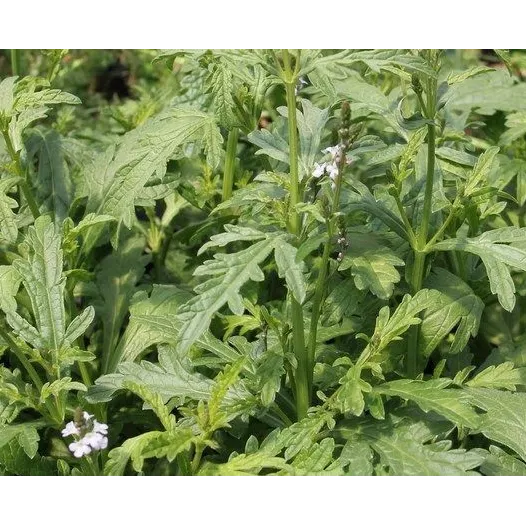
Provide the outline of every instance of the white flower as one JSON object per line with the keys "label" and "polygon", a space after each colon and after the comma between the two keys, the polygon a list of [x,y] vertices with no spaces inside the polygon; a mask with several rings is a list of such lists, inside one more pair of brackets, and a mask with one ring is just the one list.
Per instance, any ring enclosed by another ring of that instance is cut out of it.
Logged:
{"label": "white flower", "polygon": [[80,442],[94,450],[98,450],[103,449],[107,446],[108,440],[107,442],[107,437],[99,433],[94,432],[90,432],[83,437]]}
{"label": "white flower", "polygon": [[96,420],[94,420],[93,425],[93,431],[100,434],[105,435],[107,434],[108,426],[107,424],[101,423],[100,423]]}
{"label": "white flower", "polygon": [[321,152],[330,154],[333,158],[334,159],[340,154],[341,150],[341,146],[339,145],[335,146],[326,148]]}
{"label": "white flower", "polygon": [[329,164],[327,167],[327,173],[328,173],[331,180],[335,181],[338,176],[339,170],[337,165],[335,164]]}
{"label": "white flower", "polygon": [[80,458],[85,455],[89,455],[91,453],[91,449],[89,445],[85,444],[81,439],[80,441],[71,443],[69,446],[69,450],[73,453],[76,458]]}
{"label": "white flower", "polygon": [[323,163],[319,164],[320,163],[315,163],[315,168],[312,175],[316,178],[319,178],[324,175],[325,171],[326,171],[327,163]]}
{"label": "white flower", "polygon": [[106,448],[108,444],[108,440],[107,436],[108,430],[108,425],[104,423],[100,423],[88,413],[83,411],[81,421],[77,424],[74,422],[69,422],[62,431],[62,436],[64,437],[72,435],[76,436],[77,440],[69,445],[69,449],[73,453],[75,457],[80,458],[85,455],[89,455],[93,451],[97,451]]}
{"label": "white flower", "polygon": [[99,438],[98,446],[95,448],[93,449],[104,449],[107,447],[108,443],[108,438],[105,436],[101,436],[100,440]]}
{"label": "white flower", "polygon": [[61,433],[62,433],[63,438],[64,437],[72,435],[79,435],[80,431],[77,427],[73,421],[69,421]]}

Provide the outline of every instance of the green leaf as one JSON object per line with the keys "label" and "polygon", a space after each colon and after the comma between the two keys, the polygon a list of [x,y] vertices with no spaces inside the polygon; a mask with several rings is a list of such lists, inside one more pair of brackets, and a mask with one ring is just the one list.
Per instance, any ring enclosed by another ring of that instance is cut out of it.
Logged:
{"label": "green leaf", "polygon": [[347,202],[344,208],[346,212],[351,212],[354,210],[361,210],[365,211],[381,220],[387,226],[399,235],[404,240],[409,241],[405,227],[401,219],[384,204],[380,199],[376,199],[365,185],[354,179],[351,183],[354,191],[346,196]]}
{"label": "green leaf", "polygon": [[286,460],[290,460],[303,450],[311,446],[316,440],[321,430],[327,426],[331,427],[335,424],[332,416],[328,411],[320,410],[312,414],[288,427],[281,432],[276,441],[276,447],[279,448],[278,451],[285,448],[284,456]]}
{"label": "green leaf", "polygon": [[149,257],[143,254],[144,246],[144,239],[140,237],[132,237],[119,245],[118,249],[114,251],[102,261],[96,278],[99,291],[102,297],[102,303],[97,309],[98,313],[102,320],[103,332],[102,352],[103,358],[103,371],[107,372],[110,365],[116,365],[116,361],[113,355],[117,341],[124,319],[128,312],[130,301],[135,291],[135,286],[143,274]]}
{"label": "green leaf", "polygon": [[373,452],[367,442],[350,439],[344,446],[340,455],[340,459],[343,464],[348,464],[348,475],[355,476],[369,476],[373,474]]}
{"label": "green leaf", "polygon": [[481,316],[484,309],[484,302],[476,296],[470,287],[458,277],[441,268],[437,267],[432,272],[425,282],[424,286],[438,291],[434,302],[425,312],[421,326],[419,341],[420,352],[423,357],[429,357],[439,344],[457,326],[455,335],[449,351],[454,354],[463,351],[471,336],[476,337],[478,330]]}
{"label": "green leaf", "polygon": [[232,242],[241,241],[254,241],[266,238],[265,233],[250,227],[246,227],[226,224],[224,227],[225,232],[211,236],[210,241],[202,245],[197,254],[200,255],[212,247],[223,247]]}
{"label": "green leaf", "polygon": [[163,366],[144,361],[139,364],[131,363],[121,363],[116,373],[105,375],[97,379],[94,386],[89,389],[86,396],[89,401],[95,403],[110,400],[115,392],[125,388],[126,383],[142,386],[152,392],[160,395],[164,402],[176,396],[183,399],[187,397],[192,400],[208,400],[213,381],[180,365],[169,369]]}
{"label": "green leaf", "polygon": [[277,238],[275,244],[275,259],[278,270],[279,277],[284,277],[288,288],[298,303],[302,304],[305,299],[306,293],[306,283],[304,275],[304,266],[303,262],[297,260],[297,249],[288,243],[282,238]]}
{"label": "green leaf", "polygon": [[9,116],[11,112],[13,107],[14,95],[14,88],[17,77],[15,76],[4,78],[0,83],[0,113],[3,113]]}
{"label": "green leaf", "polygon": [[442,99],[446,106],[446,110],[450,111],[467,112],[474,110],[481,115],[491,115],[498,110],[506,112],[526,110],[526,86],[522,83],[515,83],[507,71],[497,70],[482,75],[473,77],[451,86]]}
{"label": "green leaf", "polygon": [[471,174],[468,175],[468,179],[465,188],[464,192],[466,196],[472,195],[479,187],[481,183],[487,183],[489,174],[491,173],[496,163],[496,156],[499,151],[499,147],[491,147],[480,156]]}
{"label": "green leaf", "polygon": [[30,298],[32,309],[36,324],[36,329],[32,327],[15,312],[8,312],[8,323],[16,326],[15,332],[20,331],[22,327],[39,336],[39,348],[45,347],[56,350],[60,349],[64,343],[66,330],[66,317],[63,298],[65,285],[65,280],[62,275],[63,264],[60,235],[55,231],[55,227],[47,216],[41,216],[36,220],[34,225],[29,227],[25,242],[29,250],[28,256],[23,259],[16,259],[12,264],[20,275],[24,286]]}
{"label": "green leaf", "polygon": [[[137,293],[130,308],[130,319],[125,332],[112,356],[109,371],[113,371],[120,361],[135,361],[145,349],[159,343],[167,343],[176,344],[183,323],[175,319],[178,308],[192,297],[190,293],[171,285],[154,285],[150,298],[143,292]],[[238,352],[228,345],[217,339],[207,330],[196,340],[195,345],[212,353],[227,362],[235,362],[239,357]]]}
{"label": "green leaf", "polygon": [[388,306],[382,307],[377,317],[375,329],[369,343],[360,356],[358,362],[361,366],[376,355],[382,356],[382,351],[393,341],[399,340],[401,335],[407,331],[411,326],[421,323],[422,320],[418,316],[419,313],[433,305],[436,299],[437,292],[423,288],[412,297],[406,294],[392,315],[390,315]]}
{"label": "green leaf", "polygon": [[175,416],[171,414],[168,408],[164,405],[162,397],[159,393],[151,391],[148,387],[127,380],[123,382],[122,387],[127,390],[130,391],[138,396],[151,407],[166,431],[171,431],[175,430],[176,421],[175,420]]}
{"label": "green leaf", "polygon": [[526,462],[526,393],[512,393],[499,391],[494,389],[466,388],[465,391],[471,403],[487,412],[482,416],[480,424],[475,431],[481,433],[489,439],[509,447],[521,457]]}
{"label": "green leaf", "polygon": [[341,271],[350,268],[357,290],[364,290],[368,289],[380,299],[387,299],[392,295],[395,283],[400,282],[400,275],[395,267],[404,265],[404,261],[397,256],[389,247],[385,245],[385,240],[379,239],[372,233],[349,232],[348,237],[350,245],[339,268]]}
{"label": "green leaf", "polygon": [[[370,393],[373,387],[368,383],[361,379],[361,368],[355,366],[351,366],[344,377],[339,380],[341,386],[337,391],[331,401],[331,406],[343,414],[349,413],[356,416],[360,416],[364,412],[365,404],[364,393]],[[335,366],[339,362],[335,362]]]}
{"label": "green leaf", "polygon": [[464,426],[475,430],[480,425],[480,417],[470,405],[470,399],[463,390],[446,388],[451,384],[453,380],[441,378],[427,381],[402,379],[389,382],[375,387],[374,391],[381,394],[398,397],[415,402],[424,412],[433,411],[443,416],[458,426]]}
{"label": "green leaf", "polygon": [[67,345],[72,345],[76,339],[80,337],[87,329],[92,322],[95,315],[95,311],[93,307],[89,306],[70,323],[66,331],[64,338]]}
{"label": "green leaf", "polygon": [[526,464],[496,446],[492,445],[489,448],[489,453],[480,468],[481,472],[485,475],[490,476],[526,476]]}
{"label": "green leaf", "polygon": [[450,86],[459,83],[463,82],[468,79],[484,73],[493,72],[495,68],[491,68],[486,66],[475,66],[459,73],[455,73],[451,72],[448,76],[446,81]]}
{"label": "green leaf", "polygon": [[334,454],[335,446],[334,439],[330,438],[324,438],[321,442],[312,444],[309,448],[301,451],[294,459],[291,464],[292,472],[289,467],[287,470],[283,470],[282,474],[292,474],[296,476],[335,476],[344,474],[340,459],[334,461]]}
{"label": "green leaf", "polygon": [[408,134],[398,122],[396,111],[396,105],[392,105],[387,96],[383,93],[379,87],[373,86],[364,81],[357,75],[349,75],[343,80],[337,80],[334,82],[337,93],[343,98],[350,101],[354,110],[360,110],[364,109],[370,112],[381,116],[392,129],[396,133],[406,141],[408,138]]}
{"label": "green leaf", "polygon": [[176,458],[178,454],[185,451],[189,451],[197,439],[190,428],[184,428],[180,427],[159,435],[150,440],[142,450],[140,456],[132,457],[132,466],[138,472],[142,470],[142,464],[144,459],[151,458],[167,458],[168,462],[172,462]]}
{"label": "green leaf", "polygon": [[111,147],[97,157],[94,164],[86,173],[89,194],[86,213],[110,215],[130,228],[134,217],[134,202],[150,178],[159,168],[163,168],[168,160],[178,155],[186,144],[204,142],[211,165],[217,165],[217,144],[219,140],[215,131],[217,127],[213,117],[195,110],[175,108],[169,108],[123,136],[116,148]]}
{"label": "green leaf", "polygon": [[[50,458],[46,457],[42,457],[37,453],[30,460],[23,446],[16,440],[12,440],[0,449],[0,469],[0,473],[4,468],[8,474],[23,476],[47,476],[56,475],[56,462]],[[34,442],[30,441],[31,445]]]}
{"label": "green leaf", "polygon": [[83,384],[79,382],[73,382],[71,377],[64,377],[60,379],[52,382],[46,382],[43,386],[41,390],[40,397],[40,402],[44,403],[47,398],[51,396],[58,397],[60,393],[74,390],[77,391],[87,391],[87,387]]}
{"label": "green leaf", "polygon": [[481,465],[485,458],[485,452],[481,450],[452,449],[452,442],[448,440],[425,444],[431,439],[432,435],[424,422],[412,423],[405,422],[395,425],[390,421],[383,424],[372,425],[364,428],[364,433],[370,445],[380,456],[381,462],[389,468],[389,474],[395,476],[453,476],[474,474],[471,470]]}
{"label": "green leaf", "polygon": [[271,132],[266,129],[261,129],[249,133],[247,137],[249,141],[259,147],[260,147],[260,150],[256,151],[256,155],[266,155],[288,165],[289,163],[289,147],[287,142],[279,134],[275,129]]}
{"label": "green leaf", "polygon": [[246,361],[245,356],[233,364],[226,366],[224,370],[220,372],[214,380],[214,385],[210,392],[210,398],[208,404],[208,423],[207,427],[210,432],[225,426],[229,419],[229,414],[222,408],[223,402],[230,389],[237,381]]}
{"label": "green leaf", "polygon": [[237,476],[258,475],[262,469],[272,469],[277,470],[286,468],[286,461],[282,458],[277,456],[272,449],[268,450],[263,447],[256,453],[232,455],[225,463],[215,463],[204,461],[197,474],[197,475],[206,476]]}
{"label": "green leaf", "polygon": [[142,452],[149,444],[160,436],[165,433],[161,431],[152,431],[126,440],[121,446],[113,449],[109,452],[107,461],[104,467],[104,474],[107,476],[122,476],[130,459],[133,459],[133,465],[139,467],[138,472],[142,467]]}
{"label": "green leaf", "polygon": [[207,261],[193,272],[196,276],[208,275],[215,276],[194,289],[198,294],[182,306],[175,319],[183,323],[178,337],[179,351],[182,355],[207,329],[214,314],[226,303],[234,314],[242,315],[244,308],[239,290],[248,280],[261,281],[265,278],[259,266],[268,256],[274,247],[275,239],[269,238],[258,242],[248,248],[232,254],[216,254],[213,260]]}
{"label": "green leaf", "polygon": [[15,298],[19,288],[22,278],[18,272],[13,266],[1,265],[0,268],[0,309],[6,312],[11,311],[15,311],[17,306]]}
{"label": "green leaf", "polygon": [[34,424],[28,423],[23,424],[9,425],[4,425],[0,426],[0,449],[2,449],[5,445],[10,443],[14,439],[16,439],[28,457],[32,459],[37,453],[40,437]]}
{"label": "green leaf", "polygon": [[52,212],[56,222],[60,223],[67,217],[72,200],[72,183],[64,157],[61,136],[54,130],[43,132],[39,130],[34,130],[31,137],[32,140],[27,149],[37,154],[38,158],[37,187],[37,198],[39,202],[51,202],[49,208]]}
{"label": "green leaf", "polygon": [[511,312],[515,304],[515,287],[507,266],[526,271],[526,250],[512,245],[506,245],[502,244],[526,241],[526,228],[512,227],[505,227],[486,232],[475,238],[466,238],[460,237],[439,242],[433,246],[433,250],[460,250],[478,255],[482,260],[486,269],[492,293],[497,294],[502,307]]}
{"label": "green leaf", "polygon": [[513,113],[506,116],[506,127],[509,129],[503,133],[500,138],[499,143],[503,145],[510,145],[514,141],[526,135],[526,110],[521,112]]}
{"label": "green leaf", "polygon": [[19,181],[19,177],[10,177],[0,181],[0,240],[4,240],[9,243],[15,243],[18,236],[18,230],[17,217],[13,210],[14,208],[18,208],[18,202],[7,195],[6,192]]}
{"label": "green leaf", "polygon": [[[308,99],[301,99],[302,111],[297,110],[297,119],[298,133],[300,148],[299,156],[300,172],[301,178],[307,177],[311,175],[314,168],[315,159],[319,156],[321,137],[329,117],[329,109],[322,110],[316,107]],[[282,107],[277,109],[284,117],[288,118],[288,111],[286,107]],[[288,152],[288,146],[286,151]]]}
{"label": "green leaf", "polygon": [[207,80],[208,90],[210,90],[213,98],[214,109],[220,124],[228,128],[234,125],[236,120],[233,109],[235,108],[234,97],[234,87],[232,70],[223,60],[219,59],[213,66],[212,71]]}
{"label": "green leaf", "polygon": [[526,367],[516,368],[512,362],[505,362],[498,365],[493,365],[488,367],[480,372],[472,379],[466,382],[466,385],[470,387],[483,388],[506,389],[511,391],[515,391],[517,385],[526,385]]}

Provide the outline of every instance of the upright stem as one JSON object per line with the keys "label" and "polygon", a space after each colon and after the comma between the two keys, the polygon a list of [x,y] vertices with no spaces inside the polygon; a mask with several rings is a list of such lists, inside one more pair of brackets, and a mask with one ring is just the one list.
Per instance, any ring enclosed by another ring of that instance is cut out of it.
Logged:
{"label": "upright stem", "polygon": [[330,216],[327,220],[327,239],[324,246],[320,270],[318,274],[312,307],[311,319],[309,335],[308,358],[308,371],[309,387],[312,392],[313,375],[315,362],[315,355],[317,340],[317,333],[318,323],[325,293],[329,259],[333,233],[333,215],[338,209],[341,189],[342,173],[345,167],[345,150],[342,150],[338,173],[335,183],[335,188],[330,212]]}
{"label": "upright stem", "polygon": [[15,166],[16,173],[20,177],[19,186],[21,189],[27,202],[34,219],[38,218],[40,214],[38,206],[25,177],[20,158],[20,153],[15,151],[11,139],[7,130],[2,130],[2,134],[9,154]]}
{"label": "upright stem", "polygon": [[[432,200],[435,166],[436,131],[434,121],[436,111],[436,80],[430,78],[427,82],[426,94],[427,106],[422,108],[427,118],[433,122],[428,125],[427,143],[428,147],[427,156],[427,168],[423,210],[421,222],[416,234],[416,245],[414,253],[414,261],[410,283],[413,294],[416,294],[422,287],[425,265],[427,239],[432,208]],[[417,374],[418,350],[420,326],[416,325],[411,328],[408,345],[407,368],[407,374],[409,378],[414,378]]]}
{"label": "upright stem", "polygon": [[225,160],[223,181],[222,196],[222,200],[223,202],[227,200],[231,197],[233,189],[234,179],[235,163],[237,147],[239,132],[238,128],[234,127],[229,131],[228,135]]}
{"label": "upright stem", "polygon": [[[298,161],[298,141],[295,88],[296,84],[296,71],[292,70],[288,50],[283,50],[283,54],[286,97],[288,112],[288,126],[290,173],[289,231],[299,238],[301,231],[301,218],[296,209],[296,205],[300,202],[300,191]],[[291,294],[292,334],[293,349],[297,362],[297,366],[295,374],[295,389],[297,417],[299,421],[306,416],[310,405],[311,395],[309,384],[308,366],[309,362],[305,342],[303,311],[301,306]]]}
{"label": "upright stem", "polygon": [[419,249],[423,249],[427,241],[427,237],[431,215],[433,186],[435,165],[435,150],[436,132],[434,124],[428,124],[428,145],[427,168],[424,203],[422,219],[418,232],[418,236],[417,240]]}
{"label": "upright stem", "polygon": [[10,51],[12,75],[15,76],[19,76],[20,74],[20,57],[19,50],[15,49],[11,49]]}

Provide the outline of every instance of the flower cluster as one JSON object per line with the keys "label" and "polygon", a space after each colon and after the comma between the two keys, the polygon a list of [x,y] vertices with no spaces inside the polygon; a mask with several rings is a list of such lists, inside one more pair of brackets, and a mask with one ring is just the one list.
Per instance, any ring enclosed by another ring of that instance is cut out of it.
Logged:
{"label": "flower cluster", "polygon": [[62,437],[72,436],[76,437],[76,441],[70,444],[69,448],[75,457],[79,458],[85,455],[89,455],[93,451],[101,450],[106,448],[108,444],[107,434],[108,430],[108,425],[103,423],[99,423],[93,416],[84,411],[79,418],[69,422],[62,431]]}
{"label": "flower cluster", "polygon": [[[336,181],[339,174],[339,165],[341,162],[341,158],[343,150],[343,145],[340,144],[332,147],[325,148],[322,152],[326,154],[330,154],[331,158],[330,161],[319,163],[315,163],[315,168],[312,175],[316,178],[320,178],[327,173],[332,182],[332,188],[334,189],[336,185]],[[350,160],[346,160],[346,164],[350,164]]]}

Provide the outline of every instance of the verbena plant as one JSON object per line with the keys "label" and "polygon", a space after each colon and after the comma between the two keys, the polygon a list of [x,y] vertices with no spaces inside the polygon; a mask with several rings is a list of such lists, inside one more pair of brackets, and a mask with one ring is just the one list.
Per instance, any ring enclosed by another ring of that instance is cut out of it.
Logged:
{"label": "verbena plant", "polygon": [[3,474],[330,475],[526,475],[526,224],[526,85],[522,80],[523,55],[497,50],[490,68],[476,54],[432,50],[254,51],[135,52],[125,57],[137,79],[132,99],[105,101],[83,82],[98,55],[61,50],[42,53],[11,51],[11,73],[0,82],[0,313],[0,470]]}

